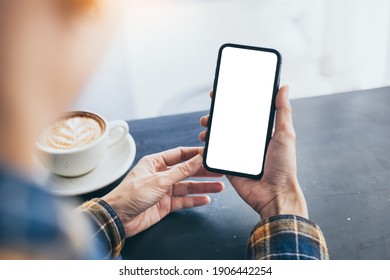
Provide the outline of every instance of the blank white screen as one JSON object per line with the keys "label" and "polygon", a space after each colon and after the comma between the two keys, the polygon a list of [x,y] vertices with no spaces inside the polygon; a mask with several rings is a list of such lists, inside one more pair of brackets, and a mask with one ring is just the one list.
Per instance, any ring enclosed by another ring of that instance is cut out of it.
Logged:
{"label": "blank white screen", "polygon": [[206,162],[208,166],[212,168],[254,175],[259,175],[262,169],[264,152],[266,140],[277,62],[277,55],[273,53],[229,47],[225,47],[222,52],[212,120]]}

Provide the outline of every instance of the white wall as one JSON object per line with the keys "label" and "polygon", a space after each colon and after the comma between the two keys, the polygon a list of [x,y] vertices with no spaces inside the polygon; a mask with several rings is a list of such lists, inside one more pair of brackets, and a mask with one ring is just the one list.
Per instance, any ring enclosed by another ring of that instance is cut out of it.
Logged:
{"label": "white wall", "polygon": [[123,23],[113,35],[112,41],[106,53],[102,59],[100,64],[93,75],[91,79],[87,84],[81,95],[72,109],[77,109],[88,110],[100,113],[109,120],[120,119],[132,119],[136,117],[134,109],[136,105],[133,101],[134,97],[133,91],[131,87],[131,82],[128,69],[129,63],[129,59],[126,58],[127,48],[124,35],[126,31]]}
{"label": "white wall", "polygon": [[324,63],[322,65],[322,74],[330,79],[330,81],[335,91],[341,91],[353,89],[376,87],[386,84],[390,84],[390,76],[386,71],[390,63],[389,57],[390,35],[390,1],[384,0],[373,0],[369,1],[365,0],[331,0],[327,6],[326,17],[330,19],[325,25],[326,29],[324,34],[325,42],[323,50]]}
{"label": "white wall", "polygon": [[88,105],[113,118],[140,118],[191,111],[209,109],[208,89],[212,87],[217,51],[220,45],[226,42],[272,47],[278,49],[284,57],[281,81],[291,86],[291,97],[295,98],[381,86],[390,84],[390,1],[384,0],[218,0],[136,0],[131,2],[129,9],[125,14],[122,26],[104,63],[86,91],[86,95],[80,100],[81,107]]}

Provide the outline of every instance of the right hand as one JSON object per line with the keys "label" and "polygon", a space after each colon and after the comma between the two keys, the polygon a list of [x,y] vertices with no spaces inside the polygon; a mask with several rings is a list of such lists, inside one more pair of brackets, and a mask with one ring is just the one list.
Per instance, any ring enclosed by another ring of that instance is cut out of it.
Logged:
{"label": "right hand", "polygon": [[[268,147],[265,163],[263,176],[260,180],[256,180],[233,176],[226,176],[242,199],[250,205],[255,211],[259,213],[262,219],[284,214],[291,214],[303,217],[308,219],[308,212],[306,202],[297,178],[296,154],[295,145],[296,135],[293,127],[291,106],[288,97],[288,86],[281,87],[276,97],[276,122],[275,131]],[[208,116],[201,117],[201,126],[208,127]],[[204,130],[200,135],[200,140],[205,141],[206,132]]]}
{"label": "right hand", "polygon": [[221,192],[224,186],[222,182],[210,181],[193,181],[185,180],[191,177],[201,177],[205,178],[216,177],[221,177],[222,175],[217,174],[206,171],[203,166],[199,148],[182,148],[173,149],[143,157],[120,184],[112,191],[102,198],[105,201],[113,207],[124,226],[126,237],[129,238],[150,227],[158,222],[170,213],[176,211],[183,209],[206,205],[211,201],[207,194]]}

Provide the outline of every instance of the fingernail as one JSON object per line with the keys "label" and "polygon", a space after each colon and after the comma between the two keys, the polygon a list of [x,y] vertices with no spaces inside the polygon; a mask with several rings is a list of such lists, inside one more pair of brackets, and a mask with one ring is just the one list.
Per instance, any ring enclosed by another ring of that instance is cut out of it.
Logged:
{"label": "fingernail", "polygon": [[204,153],[204,148],[200,148],[199,150],[199,154],[203,157]]}

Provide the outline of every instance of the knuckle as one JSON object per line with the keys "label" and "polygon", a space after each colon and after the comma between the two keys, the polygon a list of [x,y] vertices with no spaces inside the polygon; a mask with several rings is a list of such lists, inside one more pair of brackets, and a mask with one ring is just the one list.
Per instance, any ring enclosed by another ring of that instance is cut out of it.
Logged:
{"label": "knuckle", "polygon": [[292,114],[293,111],[292,108],[291,104],[287,104],[289,105],[286,105],[277,109],[279,111],[283,111],[287,113]]}
{"label": "knuckle", "polygon": [[282,142],[283,138],[282,132],[278,131],[275,131],[275,132],[272,138],[274,142],[275,141],[279,143],[280,142]]}
{"label": "knuckle", "polygon": [[179,146],[173,149],[175,152],[175,153],[179,153],[180,155],[181,162],[182,160],[183,162],[184,152],[184,148],[183,146]]}
{"label": "knuckle", "polygon": [[144,163],[150,162],[151,160],[151,156],[149,155],[142,157],[139,162],[143,164]]}
{"label": "knuckle", "polygon": [[187,187],[187,190],[189,194],[194,194],[194,187],[193,183],[189,183]]}
{"label": "knuckle", "polygon": [[154,154],[148,154],[150,155],[143,156],[141,160],[148,161],[153,160],[154,156]]}
{"label": "knuckle", "polygon": [[157,160],[155,156],[156,155],[146,155],[148,156],[144,156],[141,160],[142,162],[146,164],[150,164],[154,166],[157,166]]}
{"label": "knuckle", "polygon": [[280,134],[284,136],[282,137],[292,138],[290,139],[294,139],[296,138],[296,134],[294,129],[292,125],[292,124],[286,122],[282,122],[278,127],[278,129],[276,129],[275,134]]}
{"label": "knuckle", "polygon": [[295,129],[288,128],[290,129],[286,129],[284,132],[284,135],[287,139],[292,140],[296,141],[295,140],[296,138],[296,134],[294,130]]}
{"label": "knuckle", "polygon": [[296,133],[294,127],[291,125],[286,133],[289,137],[295,139],[296,137]]}
{"label": "knuckle", "polygon": [[157,186],[166,186],[167,184],[167,179],[164,177],[156,174],[153,181],[154,181]]}
{"label": "knuckle", "polygon": [[180,152],[180,156],[181,162],[184,162],[186,160],[185,151],[184,153],[184,148],[185,147],[181,146],[178,148]]}
{"label": "knuckle", "polygon": [[286,142],[284,141],[295,142],[296,138],[296,134],[294,130],[290,128],[288,129],[281,129],[277,131],[275,131],[275,133],[273,137],[275,140],[281,143],[285,143]]}
{"label": "knuckle", "polygon": [[288,104],[288,106],[286,106],[286,111],[291,114],[293,113],[293,110],[291,104]]}
{"label": "knuckle", "polygon": [[181,164],[179,167],[180,172],[185,176],[187,177],[191,175],[191,168],[190,164],[186,162],[186,163]]}

